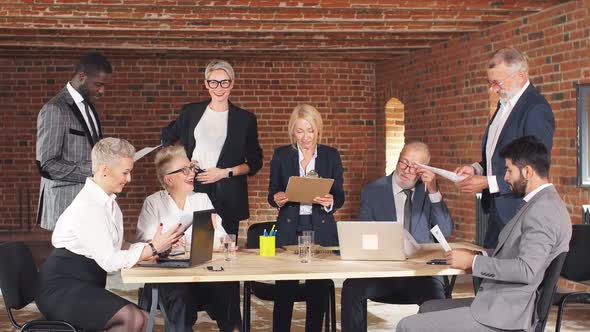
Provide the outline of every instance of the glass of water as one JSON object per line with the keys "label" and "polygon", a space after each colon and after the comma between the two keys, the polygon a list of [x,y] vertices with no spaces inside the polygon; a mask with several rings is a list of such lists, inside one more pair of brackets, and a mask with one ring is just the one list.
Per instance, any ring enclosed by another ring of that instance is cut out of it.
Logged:
{"label": "glass of water", "polygon": [[234,234],[227,234],[223,239],[223,247],[224,257],[225,261],[231,261],[235,259],[236,257],[236,248],[237,250],[236,241],[236,235]]}
{"label": "glass of water", "polygon": [[312,247],[311,240],[310,236],[306,235],[300,235],[302,236],[298,236],[298,248],[299,258],[300,262],[305,263],[310,263],[311,261],[311,253]]}
{"label": "glass of water", "polygon": [[309,231],[302,231],[302,236],[306,236],[310,237],[311,253],[311,257],[315,256],[314,248],[315,244],[314,238],[315,234],[316,233],[312,230],[307,230]]}

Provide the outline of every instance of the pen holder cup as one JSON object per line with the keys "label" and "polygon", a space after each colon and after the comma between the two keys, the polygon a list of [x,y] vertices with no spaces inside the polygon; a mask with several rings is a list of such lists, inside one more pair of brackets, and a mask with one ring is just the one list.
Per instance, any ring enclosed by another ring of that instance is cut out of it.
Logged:
{"label": "pen holder cup", "polygon": [[275,236],[259,236],[259,238],[260,256],[264,256],[268,257],[275,256]]}

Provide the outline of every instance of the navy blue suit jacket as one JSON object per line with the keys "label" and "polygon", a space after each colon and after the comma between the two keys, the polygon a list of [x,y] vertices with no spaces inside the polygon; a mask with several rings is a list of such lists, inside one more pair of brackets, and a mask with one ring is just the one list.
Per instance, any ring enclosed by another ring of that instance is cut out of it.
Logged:
{"label": "navy blue suit jacket", "polygon": [[[418,243],[433,243],[430,230],[433,226],[438,225],[445,237],[451,236],[453,224],[446,205],[443,200],[437,203],[431,203],[430,199],[425,191],[425,185],[419,180],[415,187],[415,191],[412,197],[412,202],[411,233]],[[404,208],[395,206],[392,181],[393,173],[392,174],[378,179],[366,185],[362,190],[361,197],[360,220],[367,221],[397,221],[396,208]]]}
{"label": "navy blue suit jacket", "polygon": [[486,176],[496,176],[500,192],[492,194],[486,188],[482,193],[482,202],[484,210],[490,214],[486,236],[484,243],[484,248],[495,248],[500,231],[515,215],[517,206],[522,202],[522,198],[513,197],[509,184],[504,180],[505,172],[505,159],[500,157],[500,151],[508,144],[514,140],[523,136],[534,136],[547,147],[547,151],[551,151],[555,125],[554,116],[550,106],[546,100],[531,83],[514,106],[501,132],[492,157],[492,173],[490,174],[487,169],[486,147],[488,136],[489,126],[494,119],[500,107],[498,103],[496,111],[489,124],[484,136],[481,148],[482,154],[482,159],[480,163]]}
{"label": "navy blue suit jacket", "polygon": [[[315,163],[315,170],[320,177],[335,179],[330,192],[334,197],[334,203],[331,211],[327,213],[321,205],[313,204],[312,211],[312,221],[315,234],[315,243],[324,246],[338,246],[338,239],[336,225],[333,214],[338,209],[344,204],[345,198],[343,187],[343,167],[339,152],[334,148],[323,145],[318,145]],[[298,150],[291,145],[278,147],[274,152],[270,165],[270,172],[268,201],[271,206],[278,208],[273,197],[275,193],[285,191],[290,177],[299,175],[299,159]],[[295,202],[288,202],[280,208],[276,226],[277,232],[276,245],[280,246],[297,244],[297,238],[300,204]]]}

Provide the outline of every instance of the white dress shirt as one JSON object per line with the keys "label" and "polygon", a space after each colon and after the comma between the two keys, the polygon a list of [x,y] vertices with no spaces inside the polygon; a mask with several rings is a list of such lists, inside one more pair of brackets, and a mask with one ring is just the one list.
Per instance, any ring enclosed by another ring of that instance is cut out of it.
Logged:
{"label": "white dress shirt", "polygon": [[192,159],[198,162],[201,169],[216,168],[219,157],[227,136],[228,116],[229,111],[221,112],[215,112],[208,105],[200,120],[194,129],[195,145],[192,156]]}
{"label": "white dress shirt", "polygon": [[146,243],[134,243],[128,249],[123,250],[124,241],[123,230],[123,218],[122,213],[115,199],[116,195],[109,195],[89,177],[83,188],[57,221],[52,237],[52,243],[55,248],[64,248],[76,254],[95,260],[100,267],[107,272],[113,272],[125,268],[130,268],[138,262]]}
{"label": "white dress shirt", "polygon": [[[66,86],[68,91],[72,97],[84,119],[89,130],[92,134],[92,131],[89,120],[86,114],[85,110],[84,99],[78,91],[74,89],[72,85],[68,82]],[[88,104],[89,109],[89,113],[91,118],[92,124],[96,130],[96,131],[100,138],[100,131],[93,113],[90,109],[92,108]]]}
{"label": "white dress shirt", "polygon": [[[184,208],[180,209],[167,191],[161,190],[151,195],[146,198],[139,216],[137,227],[137,240],[146,242],[152,239],[156,231],[159,224],[162,223],[165,232],[175,225],[185,220],[192,220],[194,211],[200,211],[214,208],[206,193],[189,193],[185,201]],[[221,218],[217,215],[214,226],[215,230],[214,235],[214,249],[221,248],[221,238],[227,234],[223,227]],[[190,243],[192,236],[192,226],[185,231],[185,240]]]}
{"label": "white dress shirt", "polygon": [[[304,178],[310,171],[315,170],[315,163],[317,156],[317,145],[314,152],[312,157],[304,170],[303,166],[302,168],[301,162],[303,161],[304,157],[303,151],[298,147],[298,153],[299,159],[298,157],[299,175]],[[300,204],[300,215],[312,215],[312,204]],[[323,207],[326,212],[332,211],[333,205],[328,206],[330,207]]]}
{"label": "white dress shirt", "polygon": [[[495,193],[499,192],[499,188],[496,176],[490,174],[494,174],[492,166],[492,157],[496,148],[499,137],[513,108],[516,104],[524,92],[530,85],[530,81],[527,81],[521,90],[509,99],[506,103],[502,103],[494,119],[490,125],[488,132],[486,144],[486,162],[488,184],[490,193]],[[483,168],[478,163],[474,163],[473,166],[477,175],[483,175]]]}
{"label": "white dress shirt", "polygon": [[[392,184],[394,200],[397,220],[403,223],[404,219],[404,208],[407,197],[402,188],[398,184],[397,185],[395,171],[392,177]],[[432,204],[433,203],[439,203],[442,199],[442,194],[438,191],[435,193],[428,193],[428,196]],[[411,188],[412,192],[412,199],[415,193],[415,187]]]}

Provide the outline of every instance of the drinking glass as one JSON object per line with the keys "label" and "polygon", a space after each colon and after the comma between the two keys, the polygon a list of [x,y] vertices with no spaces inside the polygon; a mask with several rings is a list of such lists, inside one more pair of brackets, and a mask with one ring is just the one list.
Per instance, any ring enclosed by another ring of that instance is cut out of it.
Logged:
{"label": "drinking glass", "polygon": [[315,240],[314,242],[315,236],[315,232],[312,230],[308,230],[306,231],[302,231],[302,235],[310,237],[311,253],[311,257],[315,256],[315,251],[314,253],[315,247]]}
{"label": "drinking glass", "polygon": [[302,236],[298,236],[298,248],[299,258],[300,262],[304,263],[308,263],[311,262],[311,239],[309,236],[301,235]]}
{"label": "drinking glass", "polygon": [[225,261],[231,261],[235,259],[236,257],[236,235],[234,234],[227,234],[223,239],[223,245],[224,257]]}

